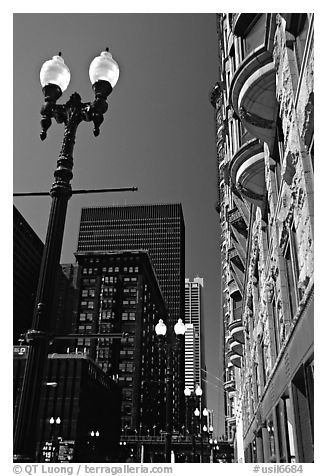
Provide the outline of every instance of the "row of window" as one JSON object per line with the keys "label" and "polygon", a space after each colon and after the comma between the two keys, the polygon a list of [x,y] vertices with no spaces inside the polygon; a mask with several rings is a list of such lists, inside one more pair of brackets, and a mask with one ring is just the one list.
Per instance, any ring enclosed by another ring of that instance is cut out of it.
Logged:
{"label": "row of window", "polygon": [[122,320],[125,321],[135,321],[136,317],[136,313],[134,312],[122,312]]}
{"label": "row of window", "polygon": [[[139,268],[138,266],[130,267],[125,267],[121,268],[118,266],[114,266],[116,267],[102,267],[102,273],[112,272],[115,273],[119,273],[121,269],[124,273],[137,273],[139,272]],[[97,267],[83,267],[82,272],[83,275],[87,275],[98,274],[99,268]]]}

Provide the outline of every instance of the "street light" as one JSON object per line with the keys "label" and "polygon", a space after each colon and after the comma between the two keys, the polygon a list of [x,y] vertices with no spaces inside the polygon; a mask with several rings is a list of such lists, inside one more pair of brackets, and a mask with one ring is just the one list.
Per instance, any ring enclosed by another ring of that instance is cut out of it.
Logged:
{"label": "street light", "polygon": [[185,387],[184,391],[184,395],[187,397],[189,397],[191,395],[191,391],[189,387]]}
{"label": "street light", "polygon": [[[166,369],[166,419],[165,458],[165,462],[171,462],[171,448],[172,426],[172,378],[172,350],[173,344],[169,338],[164,343],[163,339],[165,338],[167,331],[167,327],[163,321],[163,319],[159,319],[159,321],[155,328],[156,335],[158,336],[161,347],[166,349],[167,362]],[[185,333],[186,328],[182,321],[182,319],[178,319],[177,323],[174,326],[174,332],[177,339],[177,343],[182,339]]]}
{"label": "street light", "polygon": [[59,448],[58,447],[58,443],[59,439],[57,435],[55,430],[56,426],[54,425],[58,425],[58,429],[61,423],[61,419],[60,417],[54,418],[55,417],[50,417],[49,422],[51,426],[51,432],[52,452],[52,462],[56,462]]}
{"label": "street light", "polygon": [[[195,393],[199,400],[199,408],[197,408],[194,412],[195,417],[200,417],[199,425],[200,441],[200,462],[203,462],[203,441],[201,416],[202,414],[202,400],[201,398],[203,393],[202,389],[199,384],[198,386],[197,384],[195,391]],[[208,411],[205,409],[204,409],[204,410]]]}
{"label": "street light", "polygon": [[107,49],[94,59],[90,65],[89,74],[95,96],[94,102],[82,103],[80,95],[76,91],[64,105],[55,104],[68,86],[70,79],[70,72],[60,53],[44,63],[40,72],[40,80],[44,97],[44,104],[41,110],[41,140],[45,139],[53,118],[59,123],[63,123],[65,127],[63,142],[54,174],[55,179],[50,191],[52,200],[47,232],[40,271],[32,324],[32,328],[27,331],[25,339],[30,347],[26,361],[21,393],[14,435],[14,461],[32,461],[35,457],[37,418],[45,366],[48,352],[50,328],[50,314],[57,270],[59,266],[68,201],[72,194],[70,182],[73,176],[73,153],[77,128],[82,121],[93,121],[94,127],[94,135],[98,137],[103,117],[108,107],[106,100],[119,78],[119,68]]}
{"label": "street light", "polygon": [[203,392],[200,386],[201,385],[197,385],[195,392],[196,396],[201,397]]}
{"label": "street light", "polygon": [[96,446],[97,442],[96,437],[97,439],[100,435],[99,431],[97,430],[95,431],[93,430],[89,433],[92,439],[92,444],[91,446],[93,458],[96,459]]}

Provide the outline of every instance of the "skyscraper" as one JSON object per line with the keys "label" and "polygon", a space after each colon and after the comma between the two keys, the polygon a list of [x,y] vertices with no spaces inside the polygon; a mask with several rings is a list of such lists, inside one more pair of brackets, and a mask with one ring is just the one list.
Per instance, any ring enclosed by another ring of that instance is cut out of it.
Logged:
{"label": "skyscraper", "polygon": [[195,391],[196,372],[195,363],[195,332],[194,325],[189,323],[185,325],[186,329],[185,334],[185,388],[188,387],[191,391]]}
{"label": "skyscraper", "polygon": [[[201,388],[205,389],[205,381],[202,374],[205,369],[204,344],[203,313],[203,299],[202,295],[203,291],[203,278],[197,277],[192,281],[188,278],[185,279],[185,324],[187,327],[187,334],[185,342],[188,344],[188,352],[185,356],[185,369],[188,368],[188,384],[185,386],[189,386],[191,390],[195,390],[196,385],[200,385]],[[190,387],[190,368],[192,368],[191,361],[194,360],[194,379]],[[192,340],[194,340],[193,345],[194,352],[192,356],[191,345],[190,346]]]}
{"label": "skyscraper", "polygon": [[81,219],[78,242],[78,252],[129,250],[147,250],[153,264],[168,309],[169,319],[172,324],[176,323],[178,319],[184,317],[184,290],[185,268],[185,234],[182,208],[180,204],[153,204],[151,205],[138,205],[86,208],[82,209]]}
{"label": "skyscraper", "polygon": [[76,346],[78,351],[90,355],[104,371],[118,381],[122,390],[122,430],[141,433],[152,430],[154,424],[159,430],[164,428],[164,398],[165,365],[159,363],[159,351],[156,342],[155,326],[161,317],[167,323],[167,311],[158,282],[147,253],[143,251],[98,252],[77,252],[76,256],[81,269],[80,299],[76,324],[76,333],[81,335],[77,339]]}

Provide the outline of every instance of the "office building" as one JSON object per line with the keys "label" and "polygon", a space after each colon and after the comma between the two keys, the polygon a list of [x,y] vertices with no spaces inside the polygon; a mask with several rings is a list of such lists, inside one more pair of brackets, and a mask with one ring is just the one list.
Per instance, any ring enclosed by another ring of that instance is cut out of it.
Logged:
{"label": "office building", "polygon": [[[190,366],[191,359],[194,361],[194,378],[192,384],[188,385],[191,390],[194,390],[198,384],[204,391],[206,387],[205,381],[206,377],[205,372],[204,336],[203,295],[203,278],[197,277],[192,281],[186,277],[185,282],[185,325],[193,325],[194,350],[193,355],[188,347],[188,353],[185,357],[185,368]],[[187,327],[189,330],[187,339],[190,339],[190,328]]]}
{"label": "office building", "polygon": [[154,267],[167,307],[171,324],[175,324],[179,318],[184,317],[184,290],[185,268],[185,235],[182,208],[180,204],[155,204],[153,205],[138,205],[86,208],[82,209],[77,252],[83,252],[129,250],[147,250]]}
{"label": "office building", "polygon": [[[155,327],[160,318],[168,323],[168,314],[161,290],[149,256],[146,251],[126,251],[77,251],[76,256],[80,268],[81,282],[79,288],[80,296],[75,333],[84,334],[75,341],[76,350],[90,355],[104,371],[118,381],[122,390],[122,434],[146,434],[156,428],[158,432],[165,429],[165,402],[166,354],[159,351]],[[181,411],[180,391],[184,377],[184,371],[177,371],[176,366],[173,383],[173,426],[178,428]],[[184,359],[182,353],[174,358]]]}
{"label": "office building", "polygon": [[42,242],[15,206],[13,208],[13,335],[14,343],[17,343],[21,334],[26,332],[31,327],[39,273],[44,245]]}
{"label": "office building", "polygon": [[196,374],[195,357],[196,350],[195,345],[195,332],[194,325],[189,323],[184,325],[186,326],[185,334],[185,388],[188,387],[191,391],[195,391]]}
{"label": "office building", "polygon": [[314,158],[313,111],[313,14],[240,13],[217,15],[219,62],[219,80],[211,93],[211,102],[215,110],[217,155],[217,206],[221,227],[221,251],[223,275],[222,308],[225,330],[226,438],[235,445],[235,462],[313,462],[313,180]]}

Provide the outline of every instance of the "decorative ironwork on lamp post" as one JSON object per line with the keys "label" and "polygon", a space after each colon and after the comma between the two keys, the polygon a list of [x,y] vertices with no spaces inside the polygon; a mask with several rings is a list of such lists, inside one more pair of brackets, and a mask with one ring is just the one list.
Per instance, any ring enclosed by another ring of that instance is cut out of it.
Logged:
{"label": "decorative ironwork on lamp post", "polygon": [[[174,348],[174,343],[170,335],[166,341],[165,338],[167,331],[167,327],[161,318],[158,323],[155,327],[155,331],[159,339],[160,346],[166,350],[166,420],[165,424],[166,428],[165,445],[165,462],[171,462],[171,451],[172,429],[172,420],[173,414],[172,405],[173,401],[172,386],[173,382],[172,369],[172,356]],[[177,342],[182,339],[185,333],[185,326],[180,318],[174,327],[174,332],[177,339]]]}
{"label": "decorative ironwork on lamp post", "polygon": [[94,126],[94,135],[98,137],[103,117],[108,108],[106,100],[119,79],[119,67],[107,49],[92,61],[89,70],[89,76],[95,96],[94,102],[82,103],[80,95],[74,92],[66,104],[60,105],[56,103],[62,94],[67,89],[70,79],[70,72],[60,53],[44,63],[40,72],[40,80],[45,101],[41,111],[41,140],[45,139],[53,118],[59,123],[63,123],[65,127],[62,146],[54,175],[55,179],[50,191],[52,202],[40,271],[32,324],[32,328],[27,331],[25,339],[30,348],[26,363],[16,424],[14,434],[14,460],[19,461],[31,461],[35,456],[36,444],[37,416],[51,332],[49,315],[51,310],[56,273],[59,265],[68,201],[72,194],[70,182],[73,176],[73,153],[77,128],[82,121],[93,122]]}

